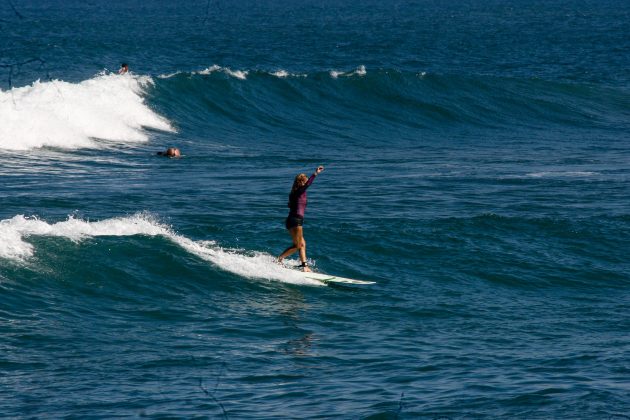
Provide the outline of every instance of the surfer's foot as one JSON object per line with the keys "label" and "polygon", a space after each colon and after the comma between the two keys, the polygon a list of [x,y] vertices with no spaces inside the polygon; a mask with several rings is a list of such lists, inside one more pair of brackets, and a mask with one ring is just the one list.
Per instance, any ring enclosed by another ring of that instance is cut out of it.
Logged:
{"label": "surfer's foot", "polygon": [[312,271],[308,266],[307,262],[302,262],[301,266],[303,270],[303,272],[312,272]]}

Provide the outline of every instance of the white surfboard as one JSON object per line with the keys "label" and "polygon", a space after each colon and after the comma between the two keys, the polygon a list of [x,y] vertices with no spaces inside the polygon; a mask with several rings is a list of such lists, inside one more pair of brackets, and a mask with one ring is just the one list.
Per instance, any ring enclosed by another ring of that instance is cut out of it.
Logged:
{"label": "white surfboard", "polygon": [[358,280],[329,275],[328,274],[312,272],[300,272],[305,279],[316,280],[325,283],[334,283],[353,284],[362,285],[375,284],[375,282],[371,281]]}

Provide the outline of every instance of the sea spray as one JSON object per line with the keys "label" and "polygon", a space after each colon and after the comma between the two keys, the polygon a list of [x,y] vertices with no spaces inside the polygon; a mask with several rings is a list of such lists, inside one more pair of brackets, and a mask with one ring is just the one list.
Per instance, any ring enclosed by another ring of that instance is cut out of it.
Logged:
{"label": "sea spray", "polygon": [[7,150],[27,150],[44,147],[52,147],[65,149],[98,148],[100,144],[93,139],[100,139],[118,142],[145,142],[149,138],[143,127],[166,131],[175,131],[170,123],[147,106],[144,99],[145,91],[153,82],[150,77],[142,76],[103,74],[78,83],[73,83],[57,80],[42,82],[38,80],[31,85],[0,92],[0,148]]}

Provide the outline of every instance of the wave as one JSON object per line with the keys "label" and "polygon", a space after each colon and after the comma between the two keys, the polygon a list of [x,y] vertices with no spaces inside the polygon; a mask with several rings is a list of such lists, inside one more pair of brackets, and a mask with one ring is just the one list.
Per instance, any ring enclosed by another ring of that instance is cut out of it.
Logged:
{"label": "wave", "polygon": [[170,227],[160,223],[156,218],[146,213],[139,213],[132,216],[108,219],[100,221],[88,221],[69,216],[67,220],[51,224],[37,218],[20,215],[0,221],[0,258],[17,262],[22,262],[34,256],[35,252],[34,246],[24,239],[33,236],[62,237],[79,244],[89,238],[103,236],[118,237],[144,235],[153,237],[158,236],[166,238],[191,254],[213,264],[223,270],[250,279],[271,280],[294,284],[321,286],[320,282],[304,279],[299,273],[288,270],[278,265],[274,256],[265,253],[222,248],[212,241],[195,241],[174,232]]}
{"label": "wave", "polygon": [[[175,132],[172,124],[152,108],[157,107],[176,123],[210,124],[219,136],[224,129],[231,132],[254,129],[258,132],[276,133],[280,130],[295,135],[346,137],[351,133],[361,138],[386,138],[394,126],[400,134],[415,138],[419,129],[440,129],[462,126],[501,128],[523,127],[548,130],[551,126],[628,130],[630,123],[630,93],[623,89],[597,85],[546,81],[538,79],[433,74],[425,71],[411,72],[392,69],[369,69],[362,65],[346,70],[331,70],[302,73],[285,70],[235,69],[213,65],[207,68],[189,72],[181,71],[157,76],[155,80],[149,76],[102,74],[78,83],[55,80],[47,82],[36,81],[31,85],[0,92],[0,149],[17,150],[51,147],[66,149],[108,147],[102,140],[124,143],[147,142],[150,135],[144,128]],[[413,131],[406,135],[402,130],[406,128]]]}
{"label": "wave", "polygon": [[72,83],[56,80],[46,82],[36,81],[31,85],[0,92],[0,148],[7,150],[27,150],[44,147],[50,147],[66,149],[89,148],[98,148],[104,146],[94,139],[126,143],[146,142],[149,138],[143,127],[172,132],[175,131],[169,121],[159,115],[146,104],[145,97],[146,92],[153,84],[153,80],[146,76],[102,74],[79,83]]}
{"label": "wave", "polygon": [[354,69],[321,71],[306,73],[293,73],[287,70],[234,69],[214,65],[201,71],[179,72],[161,76],[157,81],[154,98],[164,107],[174,104],[191,112],[221,119],[272,130],[283,124],[288,128],[301,129],[308,128],[308,120],[317,119],[317,123],[312,123],[313,130],[320,126],[322,120],[333,126],[337,122],[359,128],[376,125],[389,129],[393,126],[420,128],[442,128],[446,126],[469,125],[485,127],[520,127],[548,129],[550,123],[562,126],[616,128],[627,129],[630,113],[630,93],[622,89],[599,85],[552,81],[530,78],[498,77],[494,76],[433,74],[425,71],[410,72],[391,69],[369,69],[362,65]]}

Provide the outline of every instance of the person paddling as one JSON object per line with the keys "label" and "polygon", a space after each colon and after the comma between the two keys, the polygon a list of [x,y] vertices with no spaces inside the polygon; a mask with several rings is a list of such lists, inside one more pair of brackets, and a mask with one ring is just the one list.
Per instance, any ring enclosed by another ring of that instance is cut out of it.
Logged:
{"label": "person paddling", "polygon": [[177,158],[181,157],[181,152],[178,148],[174,147],[170,147],[165,150],[167,151],[159,151],[158,150],[157,155],[172,158]]}
{"label": "person paddling", "polygon": [[324,170],[324,166],[319,166],[309,178],[303,173],[296,176],[291,191],[288,204],[289,212],[285,222],[285,226],[292,238],[293,244],[282,252],[278,259],[280,263],[288,256],[299,250],[299,255],[303,272],[309,272],[312,270],[308,267],[306,255],[306,245],[303,234],[303,223],[307,200],[306,190],[313,182],[316,176]]}

